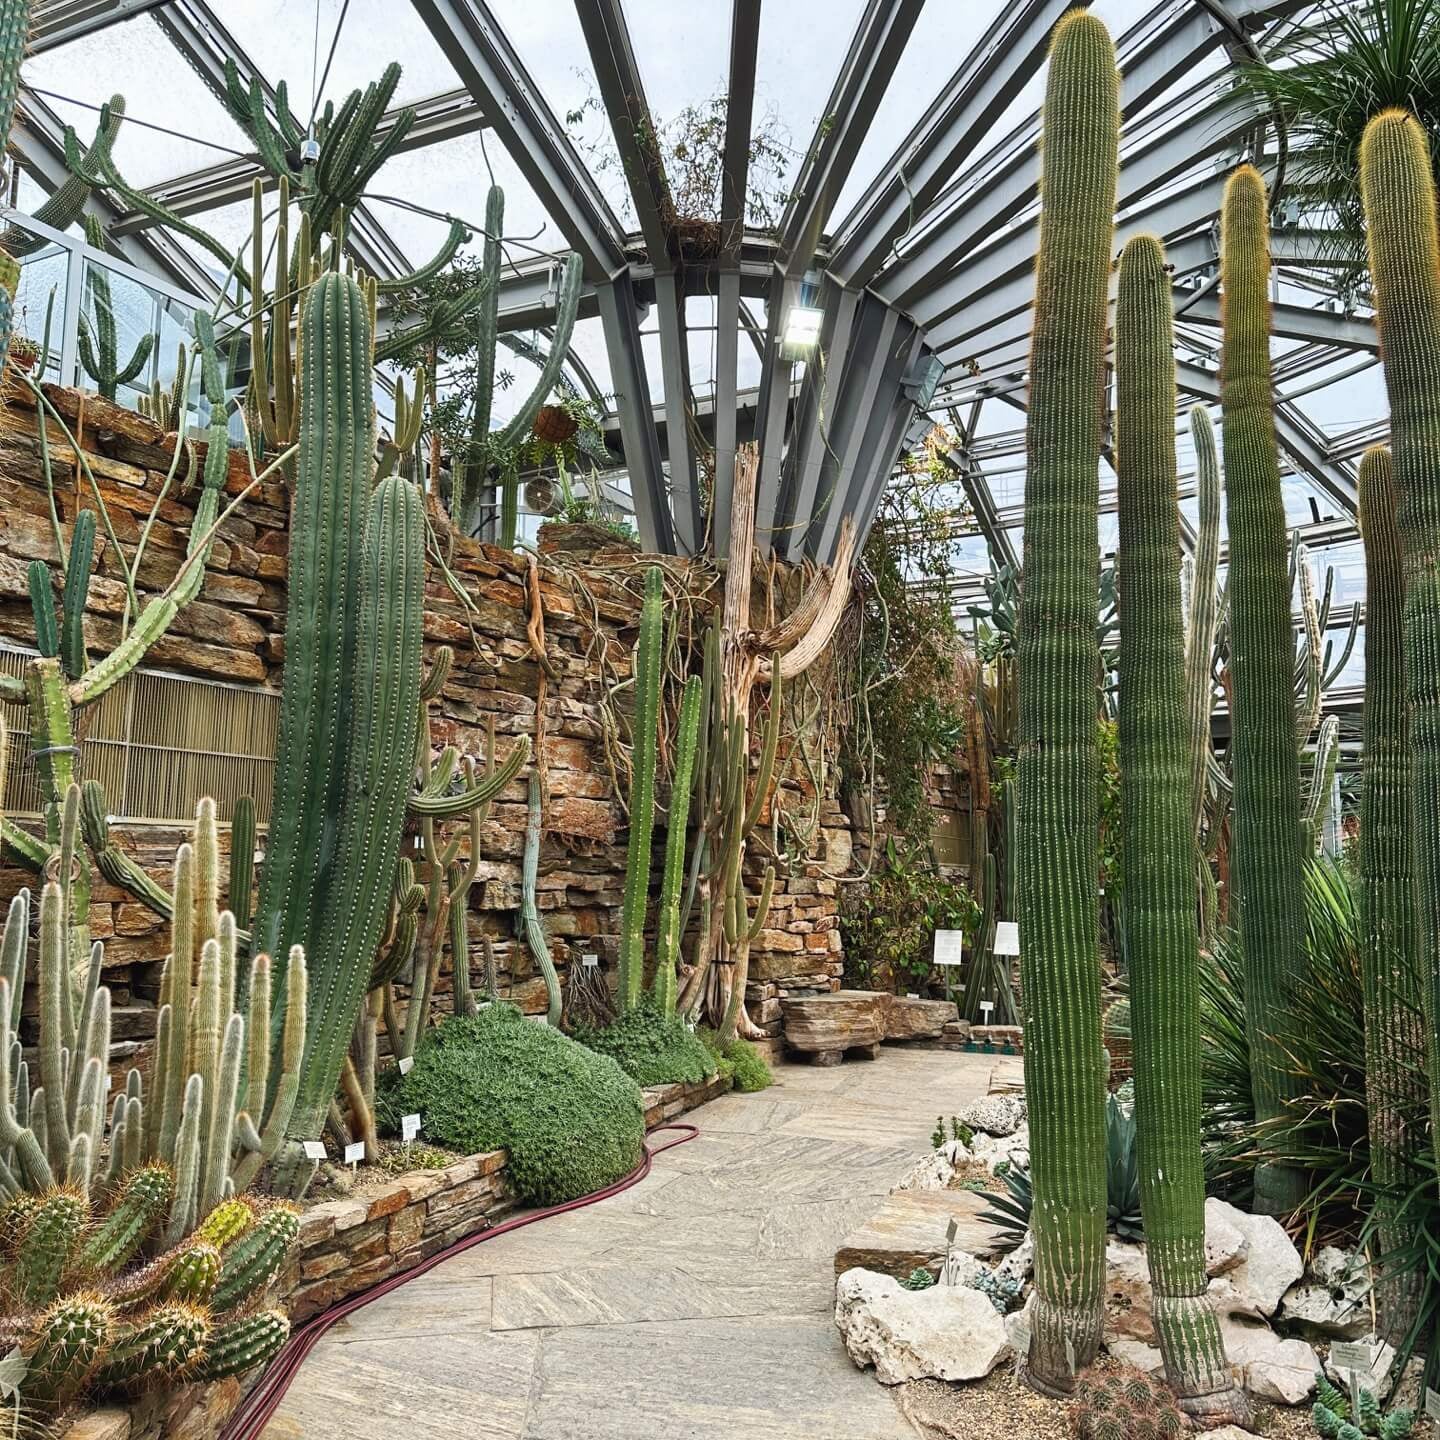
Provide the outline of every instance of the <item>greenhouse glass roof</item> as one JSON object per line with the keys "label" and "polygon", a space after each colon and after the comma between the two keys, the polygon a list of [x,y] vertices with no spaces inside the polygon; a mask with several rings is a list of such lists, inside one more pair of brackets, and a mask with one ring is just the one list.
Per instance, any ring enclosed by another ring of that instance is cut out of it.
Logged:
{"label": "greenhouse glass roof", "polygon": [[[43,0],[14,141],[25,170],[12,199],[25,212],[63,179],[63,127],[89,137],[99,104],[123,92],[128,112],[114,155],[123,174],[232,246],[248,234],[255,160],[219,98],[227,60],[273,93],[282,80],[297,113],[372,81],[392,59],[403,67],[395,101],[419,112],[403,147],[375,175],[349,233],[356,260],[385,277],[433,255],[454,215],[479,232],[491,179],[505,190],[503,325],[542,333],[554,307],[560,257],[581,254],[586,285],[568,373],[603,413],[616,491],[628,496],[646,545],[685,553],[706,543],[707,514],[722,516],[736,444],[760,443],[759,533],[785,557],[830,559],[844,513],[866,525],[901,454],[927,444],[954,474],[956,605],[975,598],[993,560],[1014,560],[1021,541],[1024,403],[1037,205],[1037,106],[1048,31],[1073,0],[704,0],[231,0]],[[1119,39],[1125,112],[1117,244],[1141,229],[1163,235],[1173,264],[1182,402],[1177,424],[1185,525],[1196,521],[1186,408],[1218,399],[1217,211],[1225,173],[1243,157],[1277,170],[1274,125],[1231,93],[1233,66],[1267,52],[1317,8],[1300,0],[1099,0],[1093,6]],[[1369,312],[1338,303],[1315,235],[1283,201],[1275,213],[1277,413],[1288,515],[1320,564],[1336,569],[1337,625],[1364,588],[1355,524],[1357,457],[1383,434],[1385,406]],[[210,252],[94,195],[117,254],[187,294],[212,294],[219,276]],[[819,347],[801,357],[782,343],[797,307],[818,311]],[[1114,544],[1114,475],[1102,469],[1101,543]],[[506,359],[522,383],[527,359]]]}

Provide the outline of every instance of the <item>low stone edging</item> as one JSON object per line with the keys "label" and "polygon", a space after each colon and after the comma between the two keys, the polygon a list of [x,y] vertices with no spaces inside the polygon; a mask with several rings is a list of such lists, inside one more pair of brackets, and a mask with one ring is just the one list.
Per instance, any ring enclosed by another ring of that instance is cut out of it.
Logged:
{"label": "low stone edging", "polygon": [[[457,1241],[484,1230],[517,1206],[506,1175],[506,1153],[502,1150],[468,1156],[440,1169],[414,1171],[360,1194],[312,1205],[302,1216],[296,1249],[271,1292],[271,1304],[284,1306],[297,1326],[376,1284],[410,1270]],[[258,1375],[247,1377],[245,1386],[235,1379],[177,1391],[162,1408],[143,1401],[131,1410],[111,1407],[82,1416],[64,1433],[64,1440],[215,1440]],[[729,1091],[732,1080],[718,1075],[708,1080],[650,1087],[643,1091],[647,1132]]]}

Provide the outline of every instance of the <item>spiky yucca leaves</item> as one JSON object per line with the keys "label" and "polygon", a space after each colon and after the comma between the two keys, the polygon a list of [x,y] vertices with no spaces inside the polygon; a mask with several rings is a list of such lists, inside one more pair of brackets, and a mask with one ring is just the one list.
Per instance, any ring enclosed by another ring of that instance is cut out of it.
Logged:
{"label": "spiky yucca leaves", "polygon": [[1375,118],[1366,129],[1360,151],[1362,189],[1391,423],[1394,483],[1399,494],[1398,529],[1404,556],[1403,665],[1411,748],[1411,797],[1420,969],[1431,1095],[1432,1141],[1440,1154],[1440,967],[1440,701],[1440,459],[1440,246],[1437,242],[1435,186],[1425,134],[1412,116],[1394,109]]}
{"label": "spiky yucca leaves", "polygon": [[634,714],[631,787],[629,806],[629,834],[620,941],[618,1002],[622,1014],[639,1003],[643,984],[645,920],[648,902],[655,801],[654,793],[661,685],[661,657],[664,627],[663,570],[653,565],[646,572],[645,589],[633,667]]}
{"label": "spiky yucca leaves", "polygon": [[[1292,1026],[1294,989],[1302,962],[1296,917],[1302,912],[1302,847],[1293,685],[1294,650],[1287,536],[1274,423],[1270,339],[1268,210],[1264,182],[1252,166],[1234,172],[1226,187],[1222,220],[1222,269],[1224,289],[1222,400],[1230,562],[1228,576],[1232,654],[1234,810],[1233,881],[1244,961],[1255,1102],[1260,1119],[1278,1112],[1293,1092],[1293,1080],[1285,1064],[1285,1048]],[[1306,1186],[1303,1172],[1262,1161],[1257,1168],[1254,1203],[1260,1213],[1289,1214],[1300,1203]]]}
{"label": "spiky yucca leaves", "polygon": [[1043,113],[1042,206],[1033,331],[1025,504],[1025,572],[1019,638],[1020,726],[1018,856],[1027,1093],[1032,1111],[1031,1149],[1036,1201],[1036,1305],[1027,1373],[1032,1384],[1049,1393],[1069,1393],[1076,1368],[1090,1364],[1101,1339],[1106,1207],[1103,1049],[1099,1030],[1098,873],[1098,475],[1109,278],[1117,174],[1118,82],[1113,44],[1100,19],[1076,10],[1055,27]]}
{"label": "spiky yucca leaves", "polygon": [[1421,996],[1418,989],[1411,805],[1411,769],[1403,651],[1403,556],[1397,519],[1398,499],[1389,450],[1378,446],[1365,453],[1359,470],[1359,510],[1366,565],[1366,612],[1363,777],[1360,841],[1360,894],[1366,1066],[1371,1164],[1381,1191],[1376,1203],[1380,1227],[1379,1321],[1386,1338],[1395,1345],[1414,1322],[1418,1297],[1418,1275],[1384,1266],[1383,1256],[1414,1243],[1413,1223],[1407,1224],[1395,1204],[1395,1193],[1418,1179],[1415,1164],[1426,1112]]}
{"label": "spiky yucca leaves", "polygon": [[1201,1149],[1197,897],[1185,691],[1185,667],[1174,421],[1176,404],[1172,291],[1163,248],[1157,239],[1143,235],[1128,242],[1121,256],[1116,324],[1116,458],[1119,505],[1120,690],[1119,735],[1122,792],[1123,902],[1130,993],[1140,1187],[1159,1339],[1168,1379],[1189,1412],[1246,1423],[1249,1411],[1230,1374],[1216,1316],[1207,1298],[1203,1163]]}

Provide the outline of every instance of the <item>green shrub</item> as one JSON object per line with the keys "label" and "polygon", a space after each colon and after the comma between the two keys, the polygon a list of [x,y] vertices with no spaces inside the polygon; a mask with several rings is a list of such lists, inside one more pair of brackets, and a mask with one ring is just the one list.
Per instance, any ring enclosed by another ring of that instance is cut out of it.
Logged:
{"label": "green shrub", "polygon": [[508,1172],[522,1201],[537,1204],[557,1204],[600,1189],[633,1170],[641,1156],[644,1131],[643,1102],[637,1086],[616,1064],[548,1026],[529,1021],[512,1005],[495,1003],[468,1017],[450,1017],[429,1032],[416,1054],[414,1067],[396,1082],[386,1109],[392,1114],[421,1113],[424,1132],[433,1141],[467,1154],[502,1148],[509,1152]]}
{"label": "green shrub", "polygon": [[577,1025],[574,1037],[592,1050],[614,1059],[640,1086],[703,1081],[719,1073],[717,1061],[705,1044],[678,1016],[663,1016],[650,995],[643,995],[639,1004],[602,1030]]}
{"label": "green shrub", "polygon": [[754,1093],[769,1087],[773,1082],[773,1075],[765,1059],[751,1042],[738,1037],[722,1051],[718,1046],[717,1037],[714,1031],[703,1028],[696,1032],[716,1063],[721,1075],[731,1079],[735,1089],[744,1093]]}

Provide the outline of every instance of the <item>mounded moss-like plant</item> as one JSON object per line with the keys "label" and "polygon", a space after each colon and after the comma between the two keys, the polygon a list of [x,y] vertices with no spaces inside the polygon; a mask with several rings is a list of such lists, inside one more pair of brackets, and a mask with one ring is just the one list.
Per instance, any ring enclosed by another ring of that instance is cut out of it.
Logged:
{"label": "mounded moss-like plant", "polygon": [[664,1016],[651,995],[643,994],[633,1007],[604,1029],[576,1028],[576,1038],[589,1049],[610,1057],[641,1086],[701,1082],[717,1074],[719,1067],[715,1054],[678,1016]]}
{"label": "mounded moss-like plant", "polygon": [[427,1138],[465,1153],[504,1148],[509,1153],[509,1174],[522,1201],[538,1204],[561,1203],[604,1187],[633,1170],[641,1156],[644,1131],[643,1103],[638,1087],[611,1058],[592,1051],[550,1027],[530,1021],[510,1004],[494,1003],[473,1016],[450,1017],[429,1033],[415,1056],[414,1067],[396,1084],[391,1107],[397,1114],[420,1113]]}
{"label": "mounded moss-like plant", "polygon": [[716,1033],[708,1028],[702,1028],[696,1032],[699,1038],[717,1062],[720,1073],[733,1081],[734,1089],[743,1093],[754,1093],[769,1087],[775,1080],[766,1060],[753,1043],[738,1037],[727,1046],[720,1047]]}

